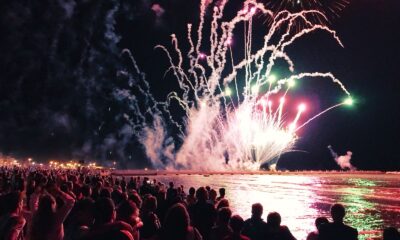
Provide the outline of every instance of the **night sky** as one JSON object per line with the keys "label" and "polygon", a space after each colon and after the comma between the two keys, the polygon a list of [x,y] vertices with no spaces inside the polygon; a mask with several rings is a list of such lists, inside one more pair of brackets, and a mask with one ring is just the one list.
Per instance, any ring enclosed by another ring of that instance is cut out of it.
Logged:
{"label": "night sky", "polygon": [[[128,167],[143,167],[149,165],[142,148],[131,132],[123,116],[129,109],[126,103],[113,96],[114,89],[126,87],[128,81],[117,73],[121,70],[132,71],[132,64],[120,53],[126,48],[130,50],[150,84],[154,96],[159,100],[164,100],[167,93],[177,88],[173,77],[163,77],[168,65],[167,59],[161,51],[153,49],[155,45],[162,44],[170,47],[170,33],[176,33],[181,40],[186,38],[186,23],[198,23],[198,0],[142,0],[100,1],[88,0],[1,1],[0,11],[0,153],[21,158],[31,157],[44,161],[51,159],[115,160]],[[294,152],[283,155],[279,164],[284,169],[337,169],[327,149],[330,144],[340,155],[349,150],[353,152],[352,162],[358,169],[374,170],[400,170],[400,101],[399,97],[400,87],[400,0],[354,0],[340,14],[340,18],[332,18],[330,26],[336,30],[345,48],[340,47],[326,34],[319,32],[304,37],[288,49],[298,71],[330,71],[345,84],[356,100],[356,104],[351,108],[343,107],[330,112],[310,124],[302,131]],[[297,91],[300,95],[314,99],[321,105],[340,101],[344,94],[331,85],[313,80]],[[231,9],[240,9],[242,1],[234,0]]]}

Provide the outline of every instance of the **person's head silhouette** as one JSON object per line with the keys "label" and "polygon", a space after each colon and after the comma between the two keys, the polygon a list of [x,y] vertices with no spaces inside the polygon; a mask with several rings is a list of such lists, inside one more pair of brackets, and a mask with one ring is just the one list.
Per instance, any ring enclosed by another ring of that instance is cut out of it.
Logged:
{"label": "person's head silhouette", "polygon": [[342,223],[345,216],[345,209],[343,205],[339,204],[334,204],[333,206],[332,204],[331,210],[330,210],[332,218],[334,222]]}

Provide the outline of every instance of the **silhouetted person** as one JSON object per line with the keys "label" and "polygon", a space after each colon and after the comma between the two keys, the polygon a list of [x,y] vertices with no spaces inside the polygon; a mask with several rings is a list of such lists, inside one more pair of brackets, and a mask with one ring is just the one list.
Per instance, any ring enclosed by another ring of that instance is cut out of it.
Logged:
{"label": "silhouetted person", "polygon": [[308,235],[306,240],[318,240],[319,234],[319,230],[323,223],[324,224],[329,223],[328,219],[325,217],[317,217],[315,221],[315,225],[317,230],[310,233]]}
{"label": "silhouetted person", "polygon": [[144,225],[139,217],[140,213],[139,210],[134,202],[130,200],[123,200],[119,205],[117,209],[117,215],[116,219],[119,221],[122,221],[129,224],[132,228],[132,232],[131,233],[134,238],[135,239],[139,239],[139,229]]}
{"label": "silhouetted person", "polygon": [[214,225],[216,218],[216,211],[214,205],[208,202],[207,203],[208,195],[208,191],[203,187],[201,187],[196,191],[197,203],[191,206],[190,206],[189,210],[193,226],[197,228],[200,232],[202,236],[205,240],[208,240],[210,235],[211,229]]}
{"label": "silhouetted person", "polygon": [[111,198],[111,193],[109,189],[107,188],[102,188],[99,193],[98,198]]}
{"label": "silhouetted person", "polygon": [[216,208],[217,210],[224,207],[230,207],[229,202],[228,200],[224,198],[225,199],[221,199],[217,204]]}
{"label": "silhouetted person", "polygon": [[225,188],[219,188],[219,195],[217,199],[215,200],[219,201],[220,201],[220,200],[225,198],[226,191]]}
{"label": "silhouetted person", "polygon": [[84,198],[91,198],[92,194],[92,190],[90,186],[88,185],[83,185],[81,188],[81,192]]}
{"label": "silhouetted person", "polygon": [[214,205],[217,203],[217,199],[216,201],[217,196],[217,192],[213,189],[212,188],[209,192],[209,197],[208,202]]}
{"label": "silhouetted person", "polygon": [[167,201],[173,201],[171,200],[175,199],[176,195],[177,195],[177,190],[176,192],[174,188],[174,184],[173,182],[169,182],[169,188],[167,190]]}
{"label": "silhouetted person", "polygon": [[35,185],[33,193],[30,196],[28,204],[29,206],[30,211],[33,213],[38,209],[38,206],[40,197],[43,193],[43,186],[39,183]]}
{"label": "silhouetted person", "polygon": [[244,225],[244,221],[239,215],[235,215],[231,217],[230,222],[229,224],[232,230],[232,233],[228,236],[223,239],[225,240],[249,240],[251,239],[246,236],[241,234]]}
{"label": "silhouetted person", "polygon": [[11,192],[5,195],[3,204],[5,212],[0,218],[0,239],[11,240],[18,240],[23,239],[23,229],[26,223],[25,219],[22,215],[23,204],[23,200],[22,195],[19,191],[14,191],[16,192]]}
{"label": "silhouetted person", "polygon": [[161,230],[159,235],[159,239],[164,240],[202,240],[202,236],[195,227],[190,227],[190,220],[189,215],[186,209],[182,204],[179,203],[174,205],[167,211],[165,219]]}
{"label": "silhouetted person", "polygon": [[231,234],[232,234],[232,230],[229,225],[229,223],[232,213],[230,209],[226,207],[225,207],[218,210],[216,226],[213,227],[211,231],[210,238],[212,240],[218,240],[223,239]]}
{"label": "silhouetted person", "polygon": [[129,190],[134,189],[136,190],[137,189],[137,185],[136,180],[132,177],[131,177],[128,183],[127,187]]}
{"label": "silhouetted person", "polygon": [[400,240],[400,234],[398,230],[396,228],[392,227],[387,227],[389,228],[385,228],[383,232],[383,240]]}
{"label": "silhouetted person", "polygon": [[251,218],[247,219],[244,224],[244,227],[242,233],[250,238],[250,239],[255,240],[259,240],[264,239],[265,235],[265,232],[267,228],[267,223],[263,221],[262,217],[263,211],[263,207],[260,203],[256,203],[252,205],[252,213]]}
{"label": "silhouetted person", "polygon": [[345,208],[340,204],[334,204],[331,208],[330,212],[333,220],[333,221],[334,222],[321,225],[321,226],[319,230],[319,240],[353,240],[358,238],[358,232],[356,229],[349,226],[343,223],[343,220],[345,216]]}
{"label": "silhouetted person", "polygon": [[123,194],[120,186],[116,186],[112,192],[111,193],[111,198],[113,201],[115,205],[117,205],[124,200],[124,196]]}
{"label": "silhouetted person", "polygon": [[84,239],[91,240],[97,240],[120,239],[133,239],[132,233],[133,231],[132,227],[128,223],[121,221],[115,221],[116,217],[116,210],[114,204],[110,198],[99,198],[95,203],[95,219],[94,224],[90,232]]}
{"label": "silhouetted person", "polygon": [[196,192],[195,188],[191,187],[189,189],[189,193],[187,197],[186,198],[186,202],[188,206],[195,204],[197,200],[195,196],[195,192]]}
{"label": "silhouetted person", "polygon": [[69,225],[66,228],[64,240],[70,240],[79,239],[84,236],[88,233],[94,221],[95,208],[94,207],[94,201],[90,198],[84,198],[76,203],[70,214],[68,218]]}
{"label": "silhouetted person", "polygon": [[[45,194],[40,198],[38,208],[36,212],[34,213],[31,226],[30,235],[30,240],[62,240],[64,237],[64,226],[63,224],[74,205],[75,201],[71,196],[61,191],[57,187],[51,190],[52,195]],[[63,205],[58,209],[54,195],[63,201]]]}
{"label": "silhouetted person", "polygon": [[155,212],[156,212],[157,208],[157,200],[153,195],[152,197],[151,195],[146,197],[143,203],[142,213],[141,214],[141,218],[143,222],[143,226],[140,230],[140,234],[141,238],[147,239],[152,237],[155,236],[161,227],[161,224],[159,219]]}
{"label": "silhouetted person", "polygon": [[273,240],[296,240],[296,239],[292,234],[287,226],[281,225],[281,217],[279,213],[275,212],[272,212],[268,214],[267,219],[267,229],[266,236],[268,236],[264,239]]}
{"label": "silhouetted person", "polygon": [[132,200],[140,210],[141,206],[142,208],[142,200],[138,193],[136,192],[131,193],[128,197],[128,200]]}

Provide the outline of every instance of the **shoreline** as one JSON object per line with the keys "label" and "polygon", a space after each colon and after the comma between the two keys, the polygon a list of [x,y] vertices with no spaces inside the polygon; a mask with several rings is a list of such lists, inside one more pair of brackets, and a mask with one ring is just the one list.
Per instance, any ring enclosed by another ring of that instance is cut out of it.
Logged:
{"label": "shoreline", "polygon": [[216,175],[283,175],[287,176],[296,175],[315,175],[319,176],[324,175],[383,175],[400,176],[400,172],[396,172],[390,171],[387,172],[383,171],[209,171],[187,170],[156,170],[131,169],[127,170],[113,170],[110,175],[117,176],[156,176],[179,175],[201,175],[205,176]]}

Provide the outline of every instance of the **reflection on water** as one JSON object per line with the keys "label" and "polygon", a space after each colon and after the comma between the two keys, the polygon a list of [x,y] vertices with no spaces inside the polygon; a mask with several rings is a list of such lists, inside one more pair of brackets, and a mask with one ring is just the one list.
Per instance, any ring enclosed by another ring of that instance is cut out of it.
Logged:
{"label": "reflection on water", "polygon": [[341,196],[340,202],[346,203],[347,211],[348,215],[346,221],[354,227],[356,227],[365,240],[365,238],[370,239],[379,238],[381,234],[378,230],[383,227],[383,221],[381,216],[377,209],[377,205],[375,202],[366,200],[368,196],[374,196],[375,187],[377,187],[376,183],[372,180],[366,179],[358,179],[350,178],[352,179],[347,179],[348,187],[343,187],[342,191],[348,194],[346,194]]}
{"label": "reflection on water", "polygon": [[357,228],[360,234],[359,239],[378,239],[381,235],[381,229],[385,226],[391,226],[400,227],[400,176],[381,174],[363,174],[355,175],[347,174],[303,175],[283,175],[212,175],[208,176],[198,175],[176,175],[156,176],[155,178],[166,183],[172,181],[184,186],[186,191],[192,186],[196,187],[208,185],[216,189],[225,186],[233,212],[239,214],[244,218],[250,217],[252,204],[259,201],[264,207],[264,219],[269,211],[278,211],[282,217],[282,223],[288,226],[297,239],[305,239],[308,233],[314,230],[314,221],[316,217],[321,216],[329,217],[329,209],[332,204],[338,202],[344,204],[347,211],[346,222]]}

